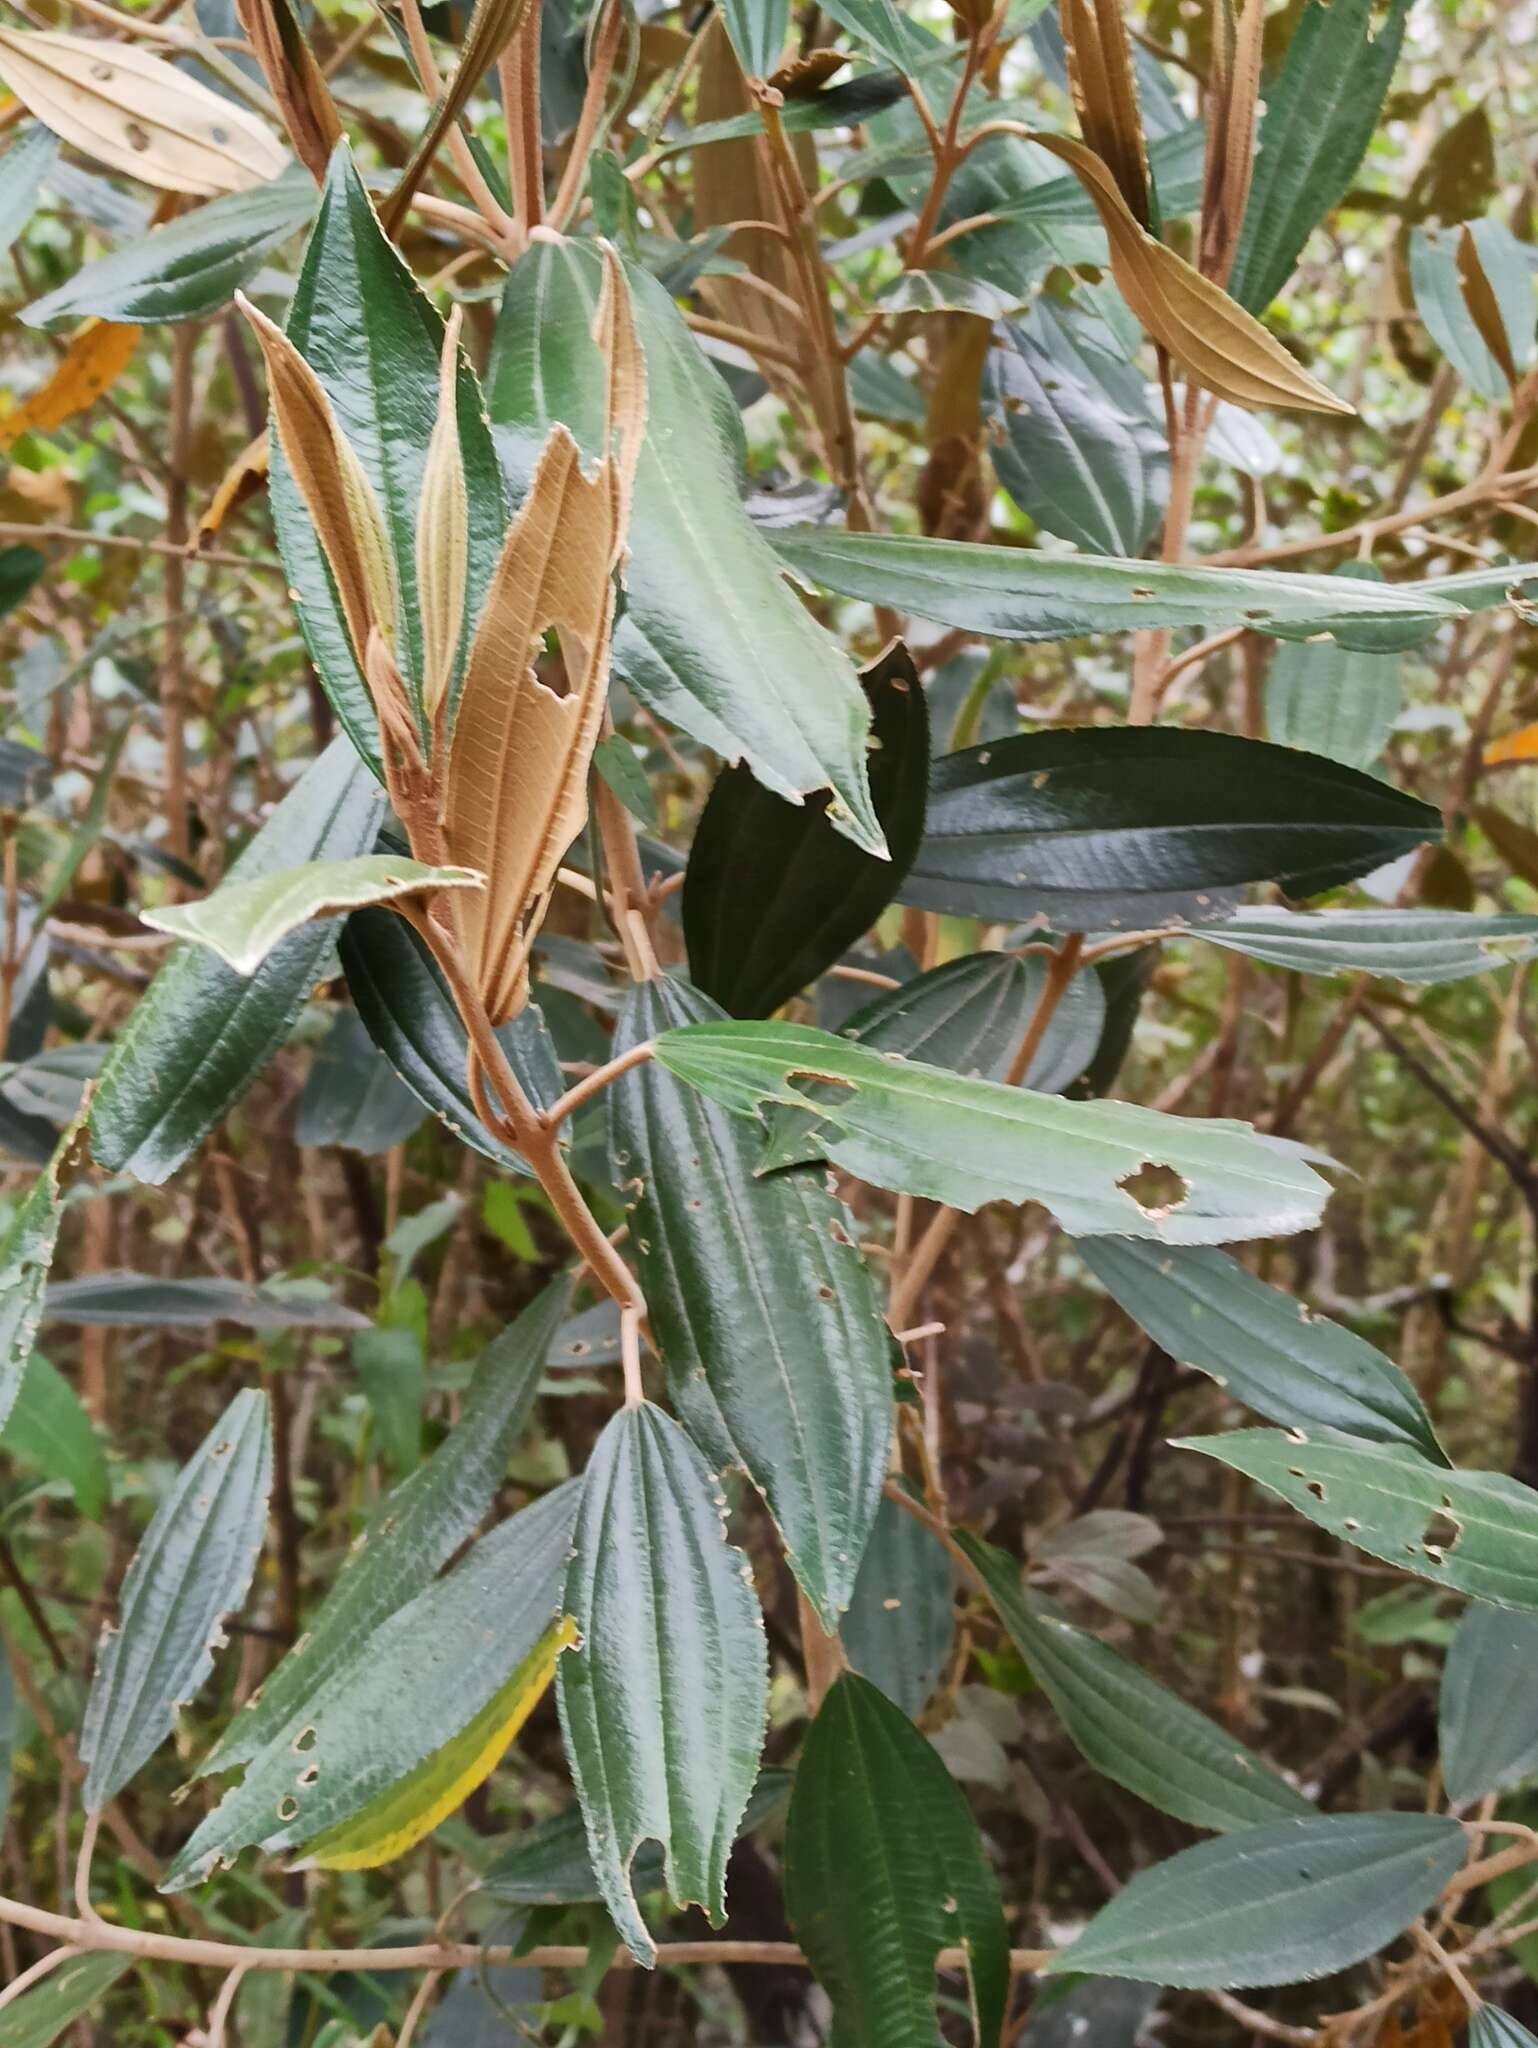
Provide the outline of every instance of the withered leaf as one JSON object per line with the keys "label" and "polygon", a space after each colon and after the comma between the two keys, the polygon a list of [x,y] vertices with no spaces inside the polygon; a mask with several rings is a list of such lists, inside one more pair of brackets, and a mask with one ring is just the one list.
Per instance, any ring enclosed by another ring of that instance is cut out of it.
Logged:
{"label": "withered leaf", "polygon": [[1520,374],[1499,300],[1484,267],[1476,239],[1470,227],[1465,225],[1459,235],[1456,262],[1462,296],[1476,330],[1509,382],[1515,385]]}
{"label": "withered leaf", "polygon": [[[624,551],[631,488],[645,420],[645,370],[626,283],[617,259],[606,250],[604,284],[593,333],[608,366],[606,453],[590,476],[583,473],[579,448],[564,425],[554,426],[498,562],[470,649],[449,751],[442,827],[447,858],[486,874],[486,890],[454,901],[453,913],[464,959],[494,1024],[514,1016],[526,1001],[528,951],[542,919],[558,862],[585,822],[587,774],[606,703],[615,573]],[[557,645],[545,676],[535,669],[551,633]]]}
{"label": "withered leaf", "polygon": [[24,433],[52,431],[92,405],[122,374],[135,353],[142,334],[140,326],[91,320],[76,332],[47,383],[0,423],[0,448],[8,447]]}

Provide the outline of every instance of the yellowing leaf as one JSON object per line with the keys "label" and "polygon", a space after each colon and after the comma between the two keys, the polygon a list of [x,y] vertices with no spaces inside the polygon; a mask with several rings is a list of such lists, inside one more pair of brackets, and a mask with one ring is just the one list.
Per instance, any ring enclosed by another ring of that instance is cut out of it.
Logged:
{"label": "yellowing leaf", "polygon": [[[606,454],[587,478],[576,443],[564,425],[553,428],[495,571],[468,657],[448,763],[443,822],[446,857],[486,875],[486,890],[454,901],[453,915],[473,980],[496,1024],[514,1016],[527,1000],[527,955],[544,913],[559,861],[586,819],[586,780],[606,701],[614,588],[628,526],[630,492],[645,420],[645,370],[624,275],[612,252],[606,252],[604,281],[593,332],[609,369]],[[541,676],[534,665],[552,632],[558,645]]]}
{"label": "yellowing leaf", "polygon": [[242,450],[220,481],[198,525],[197,540],[198,547],[206,547],[215,539],[233,511],[265,485],[269,471],[270,435],[265,429]]}
{"label": "yellowing leaf", "polygon": [[1114,278],[1142,326],[1198,384],[1230,402],[1250,408],[1277,406],[1347,415],[1355,410],[1307,373],[1258,322],[1178,254],[1146,232],[1131,213],[1107,164],[1081,142],[1059,135],[1032,131],[1032,139],[1064,160],[1076,174],[1096,208],[1108,237]]}
{"label": "yellowing leaf", "polygon": [[208,197],[242,190],[275,178],[289,162],[286,150],[255,115],[205,87],[168,62],[131,45],[52,31],[0,30],[0,75],[31,113],[62,138],[105,167],[166,190]]}
{"label": "yellowing leaf", "polygon": [[354,1816],[317,1837],[298,1868],[358,1869],[375,1867],[402,1856],[462,1803],[496,1766],[551,1681],[559,1654],[577,1641],[577,1629],[569,1616],[550,1629],[502,1688],[457,1736]]}
{"label": "yellowing leaf", "polygon": [[140,326],[90,321],[75,334],[48,383],[0,423],[0,447],[9,446],[24,433],[52,431],[86,409],[117,380],[133,356],[142,333]]}
{"label": "yellowing leaf", "polygon": [[1483,761],[1487,767],[1511,763],[1538,760],[1538,723],[1528,725],[1489,744],[1484,750]]}

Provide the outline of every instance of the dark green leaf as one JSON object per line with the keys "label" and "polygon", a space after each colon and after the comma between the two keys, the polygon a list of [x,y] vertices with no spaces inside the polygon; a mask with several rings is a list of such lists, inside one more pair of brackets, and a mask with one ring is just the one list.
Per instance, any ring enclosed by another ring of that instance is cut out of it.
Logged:
{"label": "dark green leaf", "polygon": [[914,1517],[890,1499],[882,1499],[840,1632],[851,1666],[912,1717],[917,1718],[935,1692],[951,1657],[955,1633],[953,1573],[949,1558],[937,1539]]}
{"label": "dark green leaf", "polygon": [[[1259,1136],[1241,1122],[1176,1118],[1121,1102],[1070,1102],[886,1056],[805,1026],[750,1022],[695,1025],[662,1033],[654,1055],[671,1072],[731,1110],[755,1118],[764,1102],[812,1110],[828,1128],[828,1155],[846,1170],[875,1184],[929,1197],[971,1211],[991,1200],[1039,1201],[1071,1232],[1159,1238],[1168,1243],[1205,1243],[1297,1231],[1318,1218],[1328,1189],[1295,1147]],[[1143,1204],[1129,1185],[1148,1163],[1167,1167],[1186,1184],[1178,1201]]]}
{"label": "dark green leaf", "polygon": [[577,1484],[571,1481],[514,1515],[476,1543],[457,1566],[407,1600],[370,1632],[351,1635],[322,1682],[312,1687],[298,1712],[287,1715],[216,1809],[203,1821],[175,1859],[160,1889],[184,1890],[255,1842],[267,1853],[304,1843],[361,1812],[457,1735],[492,1701],[552,1629],[577,1505]]}
{"label": "dark green leaf", "polygon": [[[791,1567],[830,1631],[848,1602],[881,1494],[892,1424],[891,1374],[887,1336],[873,1284],[855,1245],[856,1225],[817,1167],[758,1177],[755,1128],[686,1086],[654,1061],[625,1074],[610,1090],[610,1145],[615,1177],[629,1208],[644,1292],[677,1411],[714,1467],[741,1464],[764,1495],[781,1531]],[[724,1021],[715,1005],[685,983],[663,980],[639,984],[622,1010],[614,1041],[619,1049],[677,1026]]]}
{"label": "dark green leaf", "polygon": [[[793,802],[821,788],[833,790],[830,817],[858,844],[879,853],[882,840],[865,781],[869,708],[850,659],[783,584],[774,555],[741,506],[717,411],[723,392],[665,290],[641,269],[626,267],[647,368],[647,432],[634,487],[625,605],[613,642],[616,668],[647,705],[731,761],[745,756],[764,786]],[[602,449],[603,373],[589,331],[601,281],[598,254],[588,245],[545,241],[534,245],[513,269],[503,301],[486,389],[499,447],[516,493],[524,489],[553,422],[564,422],[590,456]]]}
{"label": "dark green leaf", "polygon": [[174,1729],[178,1709],[192,1700],[213,1670],[213,1650],[225,1642],[221,1622],[243,1602],[263,1544],[272,1476],[272,1447],[267,1397],[255,1389],[239,1393],[174,1481],[149,1525],[122,1583],[116,1624],[103,1629],[80,1739],[80,1758],[88,1767],[82,1795],[88,1811],[98,1812],[140,1768]]}
{"label": "dark green leaf", "polygon": [[1000,920],[1041,919],[1060,931],[1139,929],[1174,921],[1205,923],[1230,913],[1236,891],[1263,880],[1303,897],[1346,882],[1442,834],[1439,811],[1362,772],[1316,756],[1225,733],[1201,729],[1084,727],[1021,735],[943,757],[934,765],[924,841],[900,892],[901,900],[933,910]]}
{"label": "dark green leaf", "polygon": [[848,1672],[830,1689],[810,1729],[793,1788],[785,1842],[785,1896],[788,1916],[816,1977],[834,2003],[834,2038],[841,2048],[932,2048],[936,2040],[935,1965],[940,1948],[959,1942],[967,1949],[976,2042],[989,2048],[1000,2038],[1009,1985],[1008,1941],[997,1886],[965,1798],[934,1749],[876,1686]]}
{"label": "dark green leaf", "polygon": [[[339,942],[340,957],[357,1012],[371,1038],[412,1093],[469,1146],[506,1167],[527,1173],[525,1163],[483,1125],[468,1091],[466,1035],[443,978],[424,941],[409,925],[386,909],[356,911],[343,926]],[[533,1102],[550,1107],[565,1088],[556,1055],[537,1004],[531,1004],[498,1034],[512,1067]]]}
{"label": "dark green leaf", "polygon": [[416,1331],[403,1326],[362,1329],[353,1336],[351,1351],[353,1365],[374,1416],[380,1449],[396,1475],[410,1474],[420,1461],[422,1413],[427,1386],[426,1365],[422,1340]]}
{"label": "dark green leaf", "polygon": [[77,2018],[99,2014],[106,1992],[135,1962],[131,1955],[103,1951],[95,1953],[82,1953],[71,1956],[0,2016],[0,2048],[49,2048]]}
{"label": "dark green leaf", "polygon": [[1018,1569],[998,1550],[967,1531],[957,1531],[958,1541],[1031,1673],[1051,1701],[1069,1737],[1093,1768],[1163,1811],[1201,1827],[1228,1832],[1311,1811],[1310,1804],[1244,1744],[1091,1635],[1060,1620],[1032,1612],[1021,1590]]}
{"label": "dark green leaf", "polygon": [[101,1328],[205,1328],[221,1321],[252,1330],[300,1328],[335,1330],[364,1328],[367,1319],[308,1282],[256,1285],[220,1279],[163,1279],[155,1275],[109,1271],[55,1284],[48,1289],[44,1309],[45,1320]]}
{"label": "dark green leaf", "polygon": [[1270,1986],[1321,1978],[1375,1953],[1434,1902],[1465,1861],[1468,1839],[1460,1823],[1446,1818],[1405,1812],[1306,1818],[1253,1828],[1200,1844],[1138,1875],[1093,1919],[1083,1934],[1046,1966],[1047,1972],[1084,1971],[1186,1988]]}
{"label": "dark green leaf", "polygon": [[1444,1664],[1439,1705],[1439,1740],[1444,1781],[1449,1799],[1460,1806],[1538,1777],[1538,1698],[1532,1680],[1538,1665],[1538,1615],[1518,1614],[1476,1603],[1466,1609],[1459,1622]]}
{"label": "dark green leaf", "polygon": [[1452,981],[1531,958],[1538,949],[1538,918],[1515,914],[1484,916],[1461,912],[1413,909],[1303,912],[1261,905],[1199,931],[1204,941],[1290,971],[1320,975],[1362,971],[1420,985]]}
{"label": "dark green leaf", "polygon": [[[586,1829],[580,1809],[575,1807],[522,1833],[514,1845],[489,1866],[482,1880],[482,1890],[502,1903],[523,1906],[574,1904],[601,1901],[602,1896],[588,1850]],[[792,1779],[789,1771],[768,1769],[761,1772],[742,1818],[739,1837],[748,1835],[781,1809],[789,1795]],[[638,1894],[664,1889],[663,1858],[660,1845],[650,1840],[641,1847],[631,1868],[632,1885]]]}
{"label": "dark green leaf", "polygon": [[870,794],[891,855],[881,860],[836,831],[816,801],[793,805],[762,787],[744,765],[726,769],[717,780],[695,829],[683,892],[682,913],[692,979],[732,1016],[766,1016],[821,975],[872,926],[895,894],[922,838],[929,769],[929,739],[924,690],[906,650],[898,645],[862,677],[873,710]]}
{"label": "dark green leaf", "polygon": [[459,1420],[425,1464],[383,1498],[371,1519],[367,1542],[350,1551],[315,1614],[306,1618],[304,1652],[285,1657],[198,1768],[201,1776],[242,1766],[302,1716],[312,1698],[401,1605],[428,1586],[434,1574],[478,1526],[504,1476],[510,1451],[523,1430],[550,1343],[570,1303],[571,1282],[564,1278],[553,1282],[483,1354],[462,1404]]}
{"label": "dark green leaf", "polygon": [[1175,1447],[1196,1450],[1251,1476],[1322,1528],[1362,1550],[1441,1585],[1505,1607],[1538,1613],[1538,1493],[1501,1473],[1442,1470],[1396,1447],[1308,1440],[1298,1431],[1248,1430],[1220,1436],[1179,1440]]}
{"label": "dark green leaf", "polygon": [[355,1010],[340,1008],[335,1012],[327,1035],[318,1050],[296,1112],[294,1139],[302,1147],[342,1146],[370,1156],[384,1153],[411,1136],[424,1118],[424,1104],[400,1079]]}
{"label": "dark green leaf", "polygon": [[27,306],[21,316],[30,326],[49,327],[92,317],[143,324],[199,318],[219,310],[251,279],[265,257],[310,220],[316,205],[315,182],[297,165],[271,183],[217,198],[84,267],[64,285]]}
{"label": "dark green leaf", "polygon": [[725,1861],[756,1779],[768,1708],[768,1674],[763,1624],[746,1559],[726,1541],[717,1483],[684,1433],[659,1410],[646,1404],[615,1413],[596,1443],[584,1480],[563,1604],[579,1629],[579,1645],[561,1657],[556,1681],[567,1752],[584,1813],[592,1861],[605,1903],[631,1953],[650,1966],[656,1950],[635,1902],[631,1866],[648,1838],[662,1844],[665,1888],[677,1904],[697,1903],[717,1924],[724,1915]]}
{"label": "dark green leaf", "polygon": [[[259,1076],[289,1035],[334,938],[334,927],[323,922],[297,931],[273,952],[254,976],[242,978],[199,946],[182,946],[173,953],[121,1032],[96,1090],[90,1113],[91,1144],[99,1164],[157,1185],[174,1173]],[[345,736],[338,736],[291,790],[230,870],[232,880],[253,880],[304,859],[347,858],[371,847],[383,807],[380,792]]]}
{"label": "dark green leaf", "polygon": [[1020,324],[1000,326],[985,369],[982,390],[984,410],[991,427],[990,455],[1001,485],[1040,527],[1096,555],[1138,556],[1160,520],[1168,495],[1168,454],[1164,432],[1148,411],[1141,374],[1097,347],[1044,298]]}
{"label": "dark green leaf", "polygon": [[1243,309],[1262,313],[1288,281],[1311,232],[1345,196],[1367,151],[1398,58],[1410,0],[1393,0],[1387,15],[1375,18],[1373,0],[1306,0],[1277,78],[1267,84],[1254,173],[1239,249],[1227,290]]}
{"label": "dark green leaf", "polygon": [[1456,600],[1417,585],[1364,585],[1348,592],[1344,579],[1242,569],[1171,566],[1143,561],[1095,560],[1025,548],[916,537],[851,533],[826,526],[775,528],[768,537],[789,568],[809,583],[943,624],[1007,640],[1044,641],[1157,627],[1215,629],[1237,625],[1292,638],[1330,630],[1344,643],[1360,642],[1363,633],[1395,627],[1423,640],[1442,620],[1457,616]]}
{"label": "dark green leaf", "polygon": [[106,1462],[94,1428],[70,1385],[40,1352],[31,1353],[0,1438],[4,1450],[35,1465],[46,1479],[69,1486],[81,1513],[99,1521],[105,1509],[109,1485]]}
{"label": "dark green leaf", "polygon": [[1128,1315],[1172,1357],[1213,1377],[1233,1398],[1289,1428],[1336,1431],[1371,1442],[1403,1445],[1441,1466],[1448,1463],[1425,1408],[1409,1379],[1388,1358],[1354,1333],[1311,1312],[1289,1294],[1264,1284],[1226,1253],[1215,1249],[1156,1247],[1108,1238],[1081,1243],[1079,1256]]}
{"label": "dark green leaf", "polygon": [[[47,569],[47,558],[41,551],[27,544],[13,544],[0,549],[0,617],[19,606]],[[32,765],[41,770],[47,766],[45,757],[35,756]]]}

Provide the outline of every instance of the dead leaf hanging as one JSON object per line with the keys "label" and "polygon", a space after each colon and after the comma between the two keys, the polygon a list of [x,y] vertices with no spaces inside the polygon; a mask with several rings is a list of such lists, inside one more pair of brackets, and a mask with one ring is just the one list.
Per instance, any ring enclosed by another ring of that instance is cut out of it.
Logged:
{"label": "dead leaf hanging", "polygon": [[[630,492],[645,418],[645,371],[623,271],[607,251],[604,282],[593,335],[608,365],[606,451],[591,475],[584,474],[578,447],[565,426],[554,427],[498,562],[470,650],[449,752],[442,830],[447,857],[487,875],[487,888],[452,906],[465,962],[494,1023],[514,1016],[526,1002],[528,953],[543,916],[559,861],[585,822],[587,774],[606,702],[614,584],[628,529]],[[544,675],[535,668],[552,633],[557,644]]]}
{"label": "dead leaf hanging", "polygon": [[128,44],[50,31],[0,30],[0,77],[42,124],[105,167],[166,190],[208,197],[244,190],[277,177],[291,160],[280,142],[254,114],[215,93],[164,60]]}
{"label": "dead leaf hanging", "polygon": [[140,326],[92,320],[76,332],[48,382],[0,424],[0,447],[10,447],[23,433],[52,431],[92,405],[120,377],[135,353],[142,334]]}

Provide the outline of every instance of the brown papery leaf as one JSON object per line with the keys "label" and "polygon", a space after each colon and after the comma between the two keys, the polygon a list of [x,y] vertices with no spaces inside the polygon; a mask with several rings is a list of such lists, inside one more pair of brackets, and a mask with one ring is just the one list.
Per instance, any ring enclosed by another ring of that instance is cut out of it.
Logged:
{"label": "brown papery leaf", "polygon": [[[609,368],[605,454],[588,477],[574,439],[562,424],[553,429],[497,565],[471,647],[449,751],[443,823],[446,857],[486,874],[487,888],[452,908],[471,976],[494,1023],[513,1017],[527,1000],[527,962],[561,858],[586,821],[586,781],[606,702],[616,569],[625,548],[631,488],[645,421],[645,368],[624,276],[617,259],[606,249],[604,284],[592,331]],[[543,679],[534,666],[553,631],[564,676]]]}
{"label": "brown papery leaf", "polygon": [[1153,238],[1135,221],[1107,166],[1086,145],[1064,136],[1033,131],[1031,138],[1070,165],[1094,203],[1108,237],[1113,277],[1145,331],[1178,363],[1191,380],[1224,399],[1246,408],[1280,407],[1351,416],[1356,409],[1304,371],[1264,327],[1173,250]]}
{"label": "brown papery leaf", "polygon": [[0,77],[43,124],[102,166],[166,190],[208,197],[247,189],[278,176],[289,161],[286,150],[255,115],[205,87],[169,63],[131,45],[51,31],[0,31]]}
{"label": "brown papery leaf", "polygon": [[1085,141],[1106,164],[1133,218],[1146,228],[1151,220],[1149,173],[1131,50],[1119,0],[1060,0],[1060,20],[1067,53],[1071,92]]}
{"label": "brown papery leaf", "polygon": [[1462,295],[1471,319],[1481,339],[1511,384],[1515,386],[1520,373],[1512,351],[1505,321],[1498,300],[1482,262],[1477,244],[1469,226],[1464,226],[1458,240],[1456,260]]}
{"label": "brown papery leaf", "polygon": [[50,432],[91,406],[119,377],[134,355],[142,333],[140,326],[92,320],[75,333],[48,383],[0,423],[0,447],[8,447],[25,432]]}
{"label": "brown papery leaf", "polygon": [[1245,0],[1238,21],[1234,20],[1232,0],[1220,0],[1206,112],[1207,123],[1198,265],[1202,274],[1221,286],[1227,283],[1237,252],[1252,179],[1264,25],[1264,0]]}
{"label": "brown papery leaf", "polygon": [[298,155],[319,184],[324,181],[331,154],[342,135],[341,121],[324,76],[286,0],[235,0],[237,15],[263,71]]}
{"label": "brown papery leaf", "polygon": [[391,559],[384,521],[374,490],[339,425],[329,399],[313,370],[285,334],[240,293],[235,300],[258,338],[267,366],[271,405],[282,451],[301,493],[330,567],[359,666],[364,668],[371,630],[377,627],[388,641],[394,638],[395,608]]}

